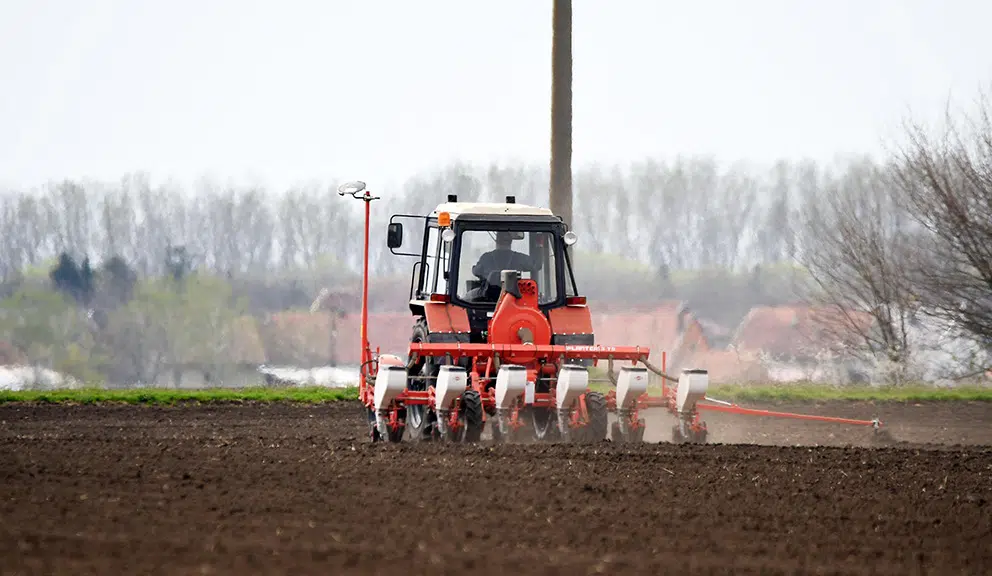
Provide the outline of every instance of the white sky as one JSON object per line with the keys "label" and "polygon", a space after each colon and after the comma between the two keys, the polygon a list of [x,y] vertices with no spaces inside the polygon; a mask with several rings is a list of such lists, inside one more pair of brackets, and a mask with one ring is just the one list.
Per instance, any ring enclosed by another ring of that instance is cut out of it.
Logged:
{"label": "white sky", "polygon": [[[115,179],[137,169],[190,182],[205,173],[222,180],[253,180],[279,187],[311,179],[364,179],[377,188],[456,159],[484,162],[522,159],[545,163],[550,153],[551,0],[381,0],[377,1],[287,0],[0,0],[0,184],[28,187],[63,177]],[[941,113],[948,98],[967,101],[988,84],[992,71],[992,50],[984,40],[992,14],[992,2],[954,0],[766,0],[574,0],[574,166],[591,161],[621,162],[680,153],[706,153],[727,161],[746,159],[761,162],[806,156],[828,161],[838,153],[875,152],[909,111],[929,116]]]}

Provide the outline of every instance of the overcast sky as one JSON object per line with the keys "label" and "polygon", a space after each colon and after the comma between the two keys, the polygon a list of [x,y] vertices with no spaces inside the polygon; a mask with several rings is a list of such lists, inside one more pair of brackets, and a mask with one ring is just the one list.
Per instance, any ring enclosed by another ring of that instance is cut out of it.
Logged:
{"label": "overcast sky", "polygon": [[[381,186],[456,159],[474,162],[525,160],[546,163],[550,150],[551,0],[351,0],[0,0],[0,184],[29,187],[63,177],[112,179],[140,170],[189,182],[201,175],[281,186],[311,179],[361,178]],[[574,0],[574,162],[625,162],[649,156],[706,153],[725,161],[809,157],[828,161],[837,153],[877,152],[907,114],[939,115],[949,97],[966,102],[992,81],[992,50],[985,39],[992,16],[992,2],[956,0],[746,1]]]}

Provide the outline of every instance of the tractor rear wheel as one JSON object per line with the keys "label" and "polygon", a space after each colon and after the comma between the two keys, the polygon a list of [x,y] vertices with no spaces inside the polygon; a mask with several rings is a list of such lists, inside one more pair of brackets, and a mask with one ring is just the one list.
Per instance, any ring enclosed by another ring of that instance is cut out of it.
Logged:
{"label": "tractor rear wheel", "polygon": [[[439,434],[437,430],[437,412],[426,405],[410,405],[406,408],[406,426],[410,432],[410,438],[416,441],[435,440],[439,438]],[[408,360],[409,369],[407,381],[407,390],[425,391],[436,386],[436,379],[440,371],[440,366],[449,363],[449,358],[421,357],[411,365],[412,355]],[[431,343],[429,329],[425,317],[419,317],[414,325],[410,343]],[[466,373],[470,371],[472,362],[471,358],[462,358],[453,363],[466,369]]]}
{"label": "tractor rear wheel", "polygon": [[[406,409],[406,426],[409,431],[411,439],[416,441],[432,439],[432,427],[437,416],[425,405],[408,405]],[[439,367],[432,357],[420,357],[409,369],[407,381],[407,389],[415,391],[426,391],[433,383],[439,371]],[[411,337],[411,343],[427,343],[429,339],[429,333],[426,321],[422,316],[415,323]],[[408,364],[412,358],[408,358]]]}

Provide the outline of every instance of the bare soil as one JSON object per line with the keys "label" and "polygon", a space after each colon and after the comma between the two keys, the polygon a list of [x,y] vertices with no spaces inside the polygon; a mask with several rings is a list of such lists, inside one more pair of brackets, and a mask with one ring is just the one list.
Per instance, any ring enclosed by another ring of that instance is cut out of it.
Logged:
{"label": "bare soil", "polygon": [[[983,403],[766,406],[775,409],[881,418],[892,428],[892,438],[880,443],[868,428],[708,413],[712,441],[752,443],[699,446],[667,444],[523,445],[369,444],[360,408],[352,402],[307,407],[283,404],[174,407],[0,405],[0,574],[636,574],[992,574],[992,405]],[[672,421],[655,414],[652,435],[665,437]]]}

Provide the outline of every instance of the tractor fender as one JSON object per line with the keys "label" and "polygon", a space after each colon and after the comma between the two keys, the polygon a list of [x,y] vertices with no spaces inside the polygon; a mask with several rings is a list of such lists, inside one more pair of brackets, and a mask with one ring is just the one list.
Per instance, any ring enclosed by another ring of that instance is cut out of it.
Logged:
{"label": "tractor fender", "polygon": [[548,314],[548,318],[552,329],[552,333],[556,336],[593,335],[593,327],[591,313],[588,307],[584,305],[568,305],[562,307],[551,309]]}
{"label": "tractor fender", "polygon": [[[548,310],[548,318],[552,331],[552,343],[556,345],[583,345],[590,346],[595,344],[594,332],[590,308],[584,305],[568,305]],[[592,360],[587,359],[583,360],[573,360],[574,363],[588,367],[593,364]]]}
{"label": "tractor fender", "polygon": [[439,334],[468,335],[471,330],[467,311],[463,308],[448,303],[436,302],[426,302],[424,306],[424,318],[426,322],[428,332],[432,335]]}
{"label": "tractor fender", "polygon": [[405,366],[406,364],[400,356],[392,354],[379,354],[377,358],[379,366],[385,365],[390,366]]}

